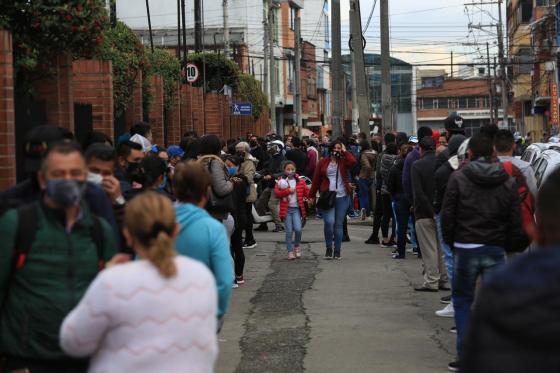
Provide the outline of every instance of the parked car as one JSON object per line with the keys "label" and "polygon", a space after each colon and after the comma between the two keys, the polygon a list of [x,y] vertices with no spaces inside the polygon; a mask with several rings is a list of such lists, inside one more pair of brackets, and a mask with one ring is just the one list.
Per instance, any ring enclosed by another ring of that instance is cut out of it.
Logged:
{"label": "parked car", "polygon": [[542,152],[532,165],[535,175],[538,189],[546,179],[552,172],[560,167],[560,146],[553,144],[549,149]]}
{"label": "parked car", "polygon": [[533,165],[534,163],[538,158],[542,152],[548,149],[549,144],[541,143],[534,143],[530,145],[529,145],[524,152],[521,157],[521,160],[523,160]]}

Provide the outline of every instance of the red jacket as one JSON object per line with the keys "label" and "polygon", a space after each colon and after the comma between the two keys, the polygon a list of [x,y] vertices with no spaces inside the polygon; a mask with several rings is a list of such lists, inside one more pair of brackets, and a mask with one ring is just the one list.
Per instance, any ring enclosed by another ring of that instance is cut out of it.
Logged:
{"label": "red jacket", "polygon": [[[311,188],[309,195],[314,199],[317,191],[322,192],[330,191],[329,190],[330,183],[327,174],[327,169],[331,160],[331,157],[322,158],[316,168]],[[348,170],[355,165],[356,159],[350,151],[344,151],[342,158],[339,159],[339,168],[342,179],[348,195],[352,195],[352,190],[349,178]]]}
{"label": "red jacket", "polygon": [[[274,192],[277,197],[280,198],[280,211],[279,215],[281,220],[285,220],[288,211],[290,190],[289,188],[284,189],[280,189],[278,181],[279,181],[283,178],[279,177],[275,185]],[[305,207],[304,200],[308,195],[309,190],[304,180],[300,178],[296,174],[296,191],[298,206],[300,208],[301,216],[302,218],[306,218],[306,211]]]}

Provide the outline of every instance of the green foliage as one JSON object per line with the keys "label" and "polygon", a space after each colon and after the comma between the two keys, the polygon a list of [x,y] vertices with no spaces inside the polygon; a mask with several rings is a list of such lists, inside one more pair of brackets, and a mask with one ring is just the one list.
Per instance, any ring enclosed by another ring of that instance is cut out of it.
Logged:
{"label": "green foliage", "polygon": [[103,31],[106,27],[108,18],[106,13],[104,0],[75,0],[71,1],[59,0],[12,0],[8,1],[0,1],[0,28],[6,28],[12,32],[14,49],[14,64],[20,86],[30,79],[50,74],[52,66],[51,62],[58,54],[69,53],[76,58],[88,58],[94,55],[98,50],[103,41]]}
{"label": "green foliage", "polygon": [[188,56],[188,62],[196,64],[201,75],[194,86],[201,87],[203,84],[203,66],[206,66],[206,91],[220,91],[226,84],[232,87],[234,96],[240,100],[251,102],[253,105],[253,115],[258,118],[263,111],[268,108],[267,97],[262,91],[260,84],[253,76],[244,74],[240,71],[238,66],[234,61],[227,59],[222,55],[210,53],[196,53]]}
{"label": "green foliage", "polygon": [[193,63],[198,67],[200,75],[199,80],[193,85],[201,88],[204,82],[203,76],[204,77],[203,67],[205,66],[206,91],[220,91],[224,85],[234,86],[240,73],[238,66],[234,61],[227,59],[222,54],[206,53],[196,53],[188,55],[188,62]]}
{"label": "green foliage", "polygon": [[131,29],[122,22],[118,22],[114,28],[108,28],[104,35],[104,41],[101,47],[101,51],[97,57],[106,60],[112,60],[113,64],[114,106],[115,116],[120,117],[125,111],[130,100],[135,79],[139,69],[142,69],[145,63],[145,52],[143,46],[138,38]]}
{"label": "green foliage", "polygon": [[234,96],[238,99],[245,101],[251,102],[253,106],[253,113],[254,117],[259,117],[263,111],[267,110],[268,106],[267,96],[263,92],[260,84],[252,75],[244,74],[240,74],[236,83],[234,86]]}
{"label": "green foliage", "polygon": [[174,56],[168,52],[162,49],[156,48],[153,53],[150,51],[146,51],[147,59],[147,63],[145,71],[147,76],[155,74],[162,76],[164,88],[164,105],[167,110],[172,107],[173,83],[180,80],[181,74],[181,69],[179,60]]}

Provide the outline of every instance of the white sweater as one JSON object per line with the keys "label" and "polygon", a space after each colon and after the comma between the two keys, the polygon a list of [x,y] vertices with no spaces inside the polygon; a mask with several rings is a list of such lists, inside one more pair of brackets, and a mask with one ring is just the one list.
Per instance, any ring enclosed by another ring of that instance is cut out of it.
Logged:
{"label": "white sweater", "polygon": [[116,266],[101,272],[93,282],[78,305],[66,318],[61,326],[60,341],[62,349],[71,356],[80,357],[91,356],[89,372],[194,372],[212,372],[218,352],[216,329],[217,291],[213,274],[202,264],[181,255],[175,258],[178,274],[170,279],[163,278],[152,264],[144,260]]}

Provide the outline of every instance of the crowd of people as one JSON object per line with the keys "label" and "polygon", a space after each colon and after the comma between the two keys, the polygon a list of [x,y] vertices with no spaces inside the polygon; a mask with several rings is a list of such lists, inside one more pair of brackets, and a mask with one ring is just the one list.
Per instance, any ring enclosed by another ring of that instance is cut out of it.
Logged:
{"label": "crowd of people", "polygon": [[[284,232],[287,258],[290,262],[306,256],[301,244],[303,230],[310,215],[323,220],[325,259],[341,261],[343,242],[349,242],[348,219],[372,219],[373,232],[365,243],[392,249],[392,259],[403,260],[412,253],[422,260],[423,282],[413,289],[420,292],[452,291],[440,299],[446,306],[435,314],[455,319],[457,338],[457,360],[449,364],[450,371],[499,372],[489,350],[508,360],[509,372],[526,365],[519,356],[506,356],[508,348],[528,351],[527,356],[537,365],[542,354],[555,348],[538,343],[527,347],[512,334],[516,327],[512,320],[504,320],[495,314],[536,300],[532,285],[544,294],[554,294],[551,284],[557,283],[550,261],[560,261],[558,255],[536,248],[560,245],[554,219],[560,198],[559,172],[554,173],[538,191],[531,166],[514,156],[517,147],[512,133],[489,125],[467,140],[461,117],[452,114],[444,123],[445,133],[421,126],[415,135],[388,132],[382,137],[363,134],[333,139],[330,133],[322,138],[268,135],[264,138],[249,134],[245,138],[225,141],[216,136],[186,132],[181,142],[165,148],[153,142],[150,125],[140,121],[114,142],[102,133],[94,132],[80,145],[68,130],[50,126],[34,127],[26,136],[24,150],[27,179],[0,194],[0,298],[0,348],[3,371],[58,372],[105,371],[173,371],[186,365],[198,372],[211,372],[217,356],[217,333],[221,328],[233,290],[245,283],[245,250],[257,247],[254,231],[255,217],[269,216],[273,227],[263,222],[256,231]],[[499,270],[510,254],[529,248],[538,255],[518,257]],[[528,340],[536,339],[531,321],[522,318]],[[517,270],[527,274],[527,278],[511,280]],[[543,306],[547,311],[556,310],[552,301]],[[479,292],[477,282],[482,274],[484,286]],[[545,340],[554,342],[556,335],[551,332]],[[548,318],[534,310],[535,319]],[[533,260],[530,268],[522,264]]]}

